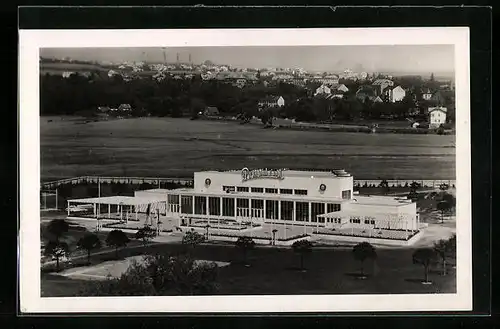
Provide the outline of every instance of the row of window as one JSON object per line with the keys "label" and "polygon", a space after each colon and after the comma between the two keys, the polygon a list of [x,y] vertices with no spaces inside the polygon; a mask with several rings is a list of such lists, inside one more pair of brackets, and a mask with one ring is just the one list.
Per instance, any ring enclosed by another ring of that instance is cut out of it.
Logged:
{"label": "row of window", "polygon": [[285,189],[269,188],[255,187],[251,187],[237,186],[239,187],[231,186],[223,186],[223,191],[228,192],[235,192],[233,191],[241,192],[264,193],[277,194],[286,194],[293,195],[291,194],[300,195],[308,195],[307,190],[301,189]]}
{"label": "row of window", "polygon": [[[361,224],[361,219],[357,217],[351,217],[349,221],[351,223]],[[365,219],[364,222],[364,224],[370,224],[374,225],[375,224],[375,220],[373,219]]]}

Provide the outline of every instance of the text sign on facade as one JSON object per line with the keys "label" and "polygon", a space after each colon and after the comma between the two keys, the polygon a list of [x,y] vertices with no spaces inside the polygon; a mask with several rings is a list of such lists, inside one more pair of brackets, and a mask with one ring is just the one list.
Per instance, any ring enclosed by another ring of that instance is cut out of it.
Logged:
{"label": "text sign on facade", "polygon": [[283,170],[281,169],[274,170],[262,169],[250,170],[247,168],[243,168],[241,172],[242,180],[246,181],[254,179],[265,178],[284,179]]}

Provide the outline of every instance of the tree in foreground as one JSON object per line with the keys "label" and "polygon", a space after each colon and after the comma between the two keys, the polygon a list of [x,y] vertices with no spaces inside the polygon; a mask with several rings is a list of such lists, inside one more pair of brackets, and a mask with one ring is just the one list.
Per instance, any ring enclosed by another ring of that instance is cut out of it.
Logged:
{"label": "tree in foreground", "polygon": [[63,235],[69,231],[69,225],[67,221],[63,219],[54,219],[49,223],[47,227],[47,231],[52,235],[56,243],[59,243],[60,240]]}
{"label": "tree in foreground", "polygon": [[108,233],[108,234],[105,241],[107,245],[115,248],[115,253],[117,259],[118,257],[118,249],[122,247],[124,247],[131,241],[128,237],[123,231],[119,230],[113,230]]}
{"label": "tree in foreground", "polygon": [[235,244],[237,248],[239,248],[242,252],[243,260],[243,264],[244,262],[245,266],[249,266],[248,262],[247,264],[247,259],[248,251],[255,248],[255,243],[253,239],[249,237],[245,236],[239,236]]}
{"label": "tree in foreground", "polygon": [[297,241],[292,244],[292,248],[294,252],[299,254],[300,256],[300,268],[303,272],[305,270],[304,265],[304,258],[306,254],[310,254],[312,251],[312,245],[310,241],[306,240],[301,240]]}
{"label": "tree in foreground", "polygon": [[197,264],[193,259],[186,255],[173,257],[168,255],[147,255],[143,262],[136,262],[130,266],[128,270],[118,278],[109,277],[106,281],[86,283],[78,294],[81,296],[157,296],[180,295],[208,295],[213,294],[218,290],[217,279],[217,266],[215,263],[207,264]]}
{"label": "tree in foreground", "polygon": [[135,239],[140,240],[141,240],[145,248],[147,246],[148,242],[152,240],[156,235],[156,231],[152,228],[149,226],[145,226],[141,228],[135,233]]}
{"label": "tree in foreground", "polygon": [[447,247],[450,257],[455,258],[456,258],[456,234],[454,234],[447,240],[446,241]]}
{"label": "tree in foreground", "polygon": [[45,255],[51,257],[56,260],[56,271],[60,271],[60,260],[66,257],[68,253],[69,249],[67,243],[63,242],[49,241],[45,247],[44,252]]}
{"label": "tree in foreground", "polygon": [[423,283],[425,284],[429,284],[432,282],[429,282],[428,278],[428,274],[430,265],[434,263],[436,256],[434,249],[430,248],[422,248],[415,250],[415,251],[412,256],[413,264],[415,264],[422,265],[424,269],[424,273],[425,275]]}
{"label": "tree in foreground", "polygon": [[441,260],[442,266],[442,274],[444,275],[448,274],[446,272],[446,262],[448,255],[450,251],[450,245],[447,240],[441,239],[443,240],[440,240],[434,244],[434,250]]}
{"label": "tree in foreground", "polygon": [[91,253],[94,250],[100,249],[102,245],[100,240],[98,236],[96,234],[92,233],[87,233],[77,241],[77,248],[84,250],[87,252],[87,261],[90,265],[90,261]]}
{"label": "tree in foreground", "polygon": [[193,249],[198,245],[204,242],[205,238],[203,235],[193,230],[194,231],[189,231],[185,233],[182,239],[182,244],[190,246]]}
{"label": "tree in foreground", "polygon": [[377,257],[376,249],[369,243],[367,242],[361,242],[353,247],[353,257],[358,261],[360,261],[361,265],[361,278],[367,278],[364,274],[364,264],[365,260],[370,259],[375,260]]}
{"label": "tree in foreground", "polygon": [[437,203],[437,210],[441,212],[441,223],[444,223],[444,214],[450,211],[451,209],[451,204],[447,201],[439,201],[441,202]]}

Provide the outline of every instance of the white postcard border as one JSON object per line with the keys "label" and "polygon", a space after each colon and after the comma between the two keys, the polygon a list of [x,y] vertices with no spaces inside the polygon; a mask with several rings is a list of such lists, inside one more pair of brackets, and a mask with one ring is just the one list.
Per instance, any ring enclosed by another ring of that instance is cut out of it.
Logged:
{"label": "white postcard border", "polygon": [[[136,312],[287,312],[430,311],[466,311],[472,309],[472,253],[470,140],[469,31],[467,27],[432,28],[266,29],[145,30],[19,30],[19,80],[20,205],[19,286],[21,312],[35,313]],[[39,48],[54,47],[175,47],[210,46],[373,45],[428,45],[432,44],[455,44],[456,116],[457,248],[457,294],[345,295],[242,296],[156,297],[88,297],[40,298],[40,215],[39,211],[40,165],[39,114]]]}

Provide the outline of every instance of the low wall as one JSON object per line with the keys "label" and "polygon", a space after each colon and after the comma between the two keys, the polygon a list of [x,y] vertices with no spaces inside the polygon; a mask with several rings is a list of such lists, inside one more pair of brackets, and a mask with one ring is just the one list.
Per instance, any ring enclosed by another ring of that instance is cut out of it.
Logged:
{"label": "low wall", "polygon": [[423,231],[420,231],[414,235],[408,240],[403,240],[385,239],[369,237],[361,237],[340,235],[326,234],[320,234],[314,233],[314,236],[330,240],[355,243],[366,242],[373,244],[393,246],[408,246],[412,245],[422,237]]}
{"label": "low wall", "polygon": [[[209,237],[208,241],[223,241],[235,243],[236,242],[238,238],[236,237],[221,236],[215,235],[210,234]],[[300,237],[296,239],[286,240],[288,241],[283,241],[275,240],[275,245],[278,246],[290,246],[297,241],[302,240],[310,240],[311,238],[310,236],[306,236],[304,237]],[[271,239],[269,238],[270,239],[257,238],[253,237],[252,240],[258,245],[270,245],[271,243]]]}

